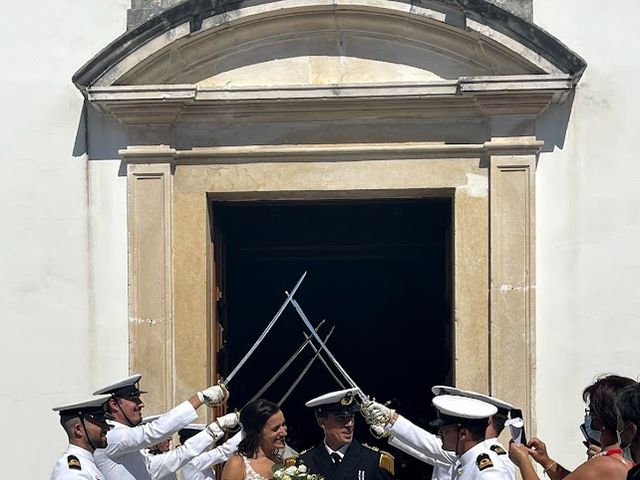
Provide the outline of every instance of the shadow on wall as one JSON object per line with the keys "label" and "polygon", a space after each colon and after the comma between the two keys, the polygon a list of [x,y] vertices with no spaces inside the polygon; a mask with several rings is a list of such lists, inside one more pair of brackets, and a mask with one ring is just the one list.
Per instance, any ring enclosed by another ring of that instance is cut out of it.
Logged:
{"label": "shadow on wall", "polygon": [[[98,110],[85,99],[79,120],[73,150],[73,157],[81,156],[86,154],[89,161],[112,160],[119,160],[118,150],[126,147],[127,143],[126,138],[126,128],[112,117]],[[123,176],[126,175],[126,169],[122,163],[118,174]]]}
{"label": "shadow on wall", "polygon": [[556,148],[560,150],[564,149],[565,138],[571,115],[575,95],[575,91],[572,91],[563,104],[552,104],[536,121],[535,129],[537,138],[544,141],[543,152],[553,152]]}

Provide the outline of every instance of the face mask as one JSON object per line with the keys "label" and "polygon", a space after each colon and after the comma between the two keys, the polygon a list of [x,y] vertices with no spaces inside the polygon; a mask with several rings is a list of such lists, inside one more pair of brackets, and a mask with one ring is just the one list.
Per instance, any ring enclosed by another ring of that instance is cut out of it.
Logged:
{"label": "face mask", "polygon": [[626,431],[631,425],[631,424],[626,425],[621,431],[617,431],[617,440],[620,447],[623,451],[623,457],[628,460],[633,461],[630,449],[630,445],[631,441],[625,443],[622,438],[622,433]]}
{"label": "face mask", "polygon": [[600,444],[601,438],[601,431],[599,430],[594,430],[592,427],[592,420],[590,416],[589,415],[585,415],[584,423],[585,425],[585,429],[589,438]]}

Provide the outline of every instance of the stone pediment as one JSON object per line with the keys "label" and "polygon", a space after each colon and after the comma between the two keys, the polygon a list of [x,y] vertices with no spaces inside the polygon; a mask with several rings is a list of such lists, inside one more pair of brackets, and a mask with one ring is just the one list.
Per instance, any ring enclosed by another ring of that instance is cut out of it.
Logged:
{"label": "stone pediment", "polygon": [[411,2],[376,0],[307,0],[199,1],[193,0],[182,3],[118,38],[77,72],[73,81],[91,100],[115,114],[119,105],[162,100],[168,119],[176,113],[168,106],[202,100],[201,105],[215,98],[229,102],[225,92],[265,89],[272,93],[248,98],[264,103],[266,96],[278,100],[278,88],[292,92],[291,87],[300,87],[312,97],[343,97],[359,86],[394,85],[404,92],[407,85],[418,85],[433,98],[441,98],[441,91],[458,96],[479,91],[484,95],[523,93],[539,93],[545,96],[543,103],[562,100],[579,79],[587,64],[544,30],[483,0],[439,0]]}

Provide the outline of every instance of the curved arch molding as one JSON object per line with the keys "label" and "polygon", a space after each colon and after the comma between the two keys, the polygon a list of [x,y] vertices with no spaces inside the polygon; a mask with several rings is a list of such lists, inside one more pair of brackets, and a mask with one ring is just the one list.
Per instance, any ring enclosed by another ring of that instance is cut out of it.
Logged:
{"label": "curved arch molding", "polygon": [[[449,197],[453,204],[452,241],[454,380],[459,386],[495,394],[523,408],[532,434],[535,430],[535,166],[543,142],[535,137],[535,120],[552,102],[564,102],[587,66],[583,60],[546,31],[483,0],[388,1],[384,0],[298,0],[190,1],[177,5],[113,41],[77,72],[72,79],[90,102],[126,125],[127,147],[120,152],[128,177],[130,368],[144,373],[155,394],[149,397],[150,410],[159,412],[216,379],[216,343],[221,335],[215,318],[216,284],[209,202],[212,198],[242,200]],[[164,349],[164,365],[157,365],[158,345]]]}

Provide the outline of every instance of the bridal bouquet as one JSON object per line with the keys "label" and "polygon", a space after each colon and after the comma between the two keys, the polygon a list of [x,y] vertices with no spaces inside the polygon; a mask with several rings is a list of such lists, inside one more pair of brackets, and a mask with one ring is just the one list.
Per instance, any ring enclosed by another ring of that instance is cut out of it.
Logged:
{"label": "bridal bouquet", "polygon": [[275,480],[324,480],[323,476],[316,474],[309,474],[307,468],[304,464],[287,466],[283,466],[275,464],[273,467],[273,476]]}

